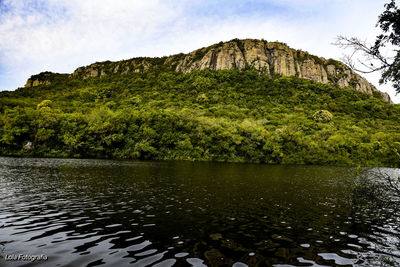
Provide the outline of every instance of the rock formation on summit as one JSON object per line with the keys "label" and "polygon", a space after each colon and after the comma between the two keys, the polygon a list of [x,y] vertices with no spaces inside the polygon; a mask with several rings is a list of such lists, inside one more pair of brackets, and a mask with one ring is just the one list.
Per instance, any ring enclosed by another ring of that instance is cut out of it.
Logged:
{"label": "rock formation on summit", "polygon": [[[349,87],[362,92],[370,94],[379,93],[387,102],[392,103],[388,94],[380,91],[365,79],[353,71],[346,65],[339,61],[315,56],[304,51],[292,49],[285,44],[277,42],[268,42],[264,40],[248,39],[241,40],[236,39],[226,42],[221,42],[208,47],[199,49],[187,54],[180,54],[159,58],[136,58],[114,62],[108,61],[95,63],[85,67],[79,67],[69,77],[85,79],[92,77],[101,77],[107,75],[132,73],[133,72],[142,72],[153,67],[163,65],[176,71],[180,71],[186,73],[196,70],[201,70],[208,69],[219,70],[236,68],[240,70],[246,68],[252,68],[266,75],[275,75],[292,76],[307,79],[326,84],[335,84],[341,87]],[[32,76],[27,82],[26,87],[50,84],[52,80],[47,78],[42,74]],[[36,77],[40,75],[43,76],[41,80]]]}

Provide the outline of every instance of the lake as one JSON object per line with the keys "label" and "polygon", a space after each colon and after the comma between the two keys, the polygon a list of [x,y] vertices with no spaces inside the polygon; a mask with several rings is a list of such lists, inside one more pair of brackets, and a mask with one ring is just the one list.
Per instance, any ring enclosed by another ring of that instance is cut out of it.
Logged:
{"label": "lake", "polygon": [[[400,266],[400,216],[395,214],[382,216],[379,211],[351,207],[351,185],[356,173],[354,168],[318,166],[265,165],[192,162],[148,162],[103,160],[0,158],[0,255],[0,266],[112,266],[192,266],[366,266],[386,264]],[[40,255],[38,261],[6,261],[5,257],[20,255]],[[400,175],[399,170],[386,168],[381,170],[394,175]]]}

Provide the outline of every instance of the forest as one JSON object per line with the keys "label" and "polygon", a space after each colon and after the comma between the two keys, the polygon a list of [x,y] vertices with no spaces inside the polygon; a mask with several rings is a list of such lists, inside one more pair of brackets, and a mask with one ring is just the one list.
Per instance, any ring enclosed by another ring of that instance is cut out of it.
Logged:
{"label": "forest", "polygon": [[0,92],[0,156],[99,158],[246,162],[276,164],[307,164],[359,166],[400,166],[400,106],[386,103],[379,94],[369,95],[355,90],[293,77],[261,75],[258,71],[250,69],[212,70],[208,69],[189,73],[178,72],[160,66],[138,73],[118,74],[86,79],[63,76],[56,76],[50,85],[20,88],[12,92]]}

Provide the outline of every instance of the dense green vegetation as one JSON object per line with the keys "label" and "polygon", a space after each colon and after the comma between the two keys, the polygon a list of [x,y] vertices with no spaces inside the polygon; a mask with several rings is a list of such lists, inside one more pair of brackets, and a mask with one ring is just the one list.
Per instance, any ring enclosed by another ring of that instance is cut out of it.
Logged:
{"label": "dense green vegetation", "polygon": [[264,76],[253,70],[228,70],[218,71],[206,70],[185,74],[157,67],[146,72],[107,76],[82,80],[75,78],[60,77],[51,85],[43,85],[31,88],[21,88],[13,92],[0,92],[0,155],[32,156],[155,159],[209,160],[218,161],[280,163],[350,165],[370,166],[375,165],[400,166],[400,106],[385,103],[379,96],[372,96],[352,90],[296,78]]}

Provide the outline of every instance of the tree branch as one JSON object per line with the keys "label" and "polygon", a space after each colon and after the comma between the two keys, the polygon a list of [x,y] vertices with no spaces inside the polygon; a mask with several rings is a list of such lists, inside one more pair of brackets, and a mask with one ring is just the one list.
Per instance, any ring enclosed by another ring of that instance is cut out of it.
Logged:
{"label": "tree branch", "polygon": [[[384,70],[391,65],[385,57],[379,52],[379,47],[373,46],[367,46],[366,42],[354,37],[348,38],[344,36],[338,36],[336,42],[332,44],[340,47],[345,49],[350,48],[354,49],[351,54],[344,57],[343,61],[351,67],[352,69],[362,73],[370,73]],[[357,67],[352,58],[358,53],[363,53],[363,56],[367,58],[370,63],[369,65],[364,62],[357,60],[359,65],[363,66],[364,69]],[[379,66],[375,66],[371,61],[375,60],[379,62]]]}

